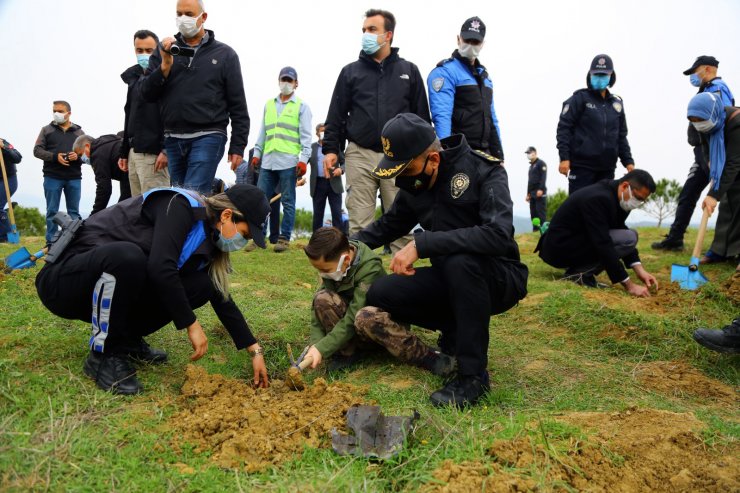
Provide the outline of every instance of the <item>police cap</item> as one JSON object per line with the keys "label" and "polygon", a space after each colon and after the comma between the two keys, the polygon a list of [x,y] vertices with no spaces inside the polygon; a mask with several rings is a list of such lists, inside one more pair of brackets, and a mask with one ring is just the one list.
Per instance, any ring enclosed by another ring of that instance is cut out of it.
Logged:
{"label": "police cap", "polygon": [[382,179],[388,179],[396,177],[408,166],[409,162],[426,150],[436,139],[436,135],[432,126],[417,115],[412,113],[402,113],[389,120],[384,126],[381,133],[381,140],[384,156],[373,171],[374,175]]}
{"label": "police cap", "polygon": [[694,73],[699,66],[705,65],[709,66],[718,67],[719,62],[716,58],[712,56],[703,55],[698,57],[697,57],[695,61],[691,67],[683,72],[684,75],[690,75]]}
{"label": "police cap", "polygon": [[599,54],[593,58],[590,69],[588,74],[606,74],[610,75],[614,72],[614,68],[612,58],[605,54]]}
{"label": "police cap", "polygon": [[262,248],[266,248],[263,229],[271,210],[270,205],[263,191],[255,186],[247,184],[236,184],[228,189],[224,192],[237,209],[240,214],[244,216],[249,226],[249,232],[256,245]]}
{"label": "police cap", "polygon": [[478,17],[474,16],[465,21],[461,28],[460,37],[465,41],[473,39],[474,40],[483,41],[486,33],[486,27],[482,20]]}

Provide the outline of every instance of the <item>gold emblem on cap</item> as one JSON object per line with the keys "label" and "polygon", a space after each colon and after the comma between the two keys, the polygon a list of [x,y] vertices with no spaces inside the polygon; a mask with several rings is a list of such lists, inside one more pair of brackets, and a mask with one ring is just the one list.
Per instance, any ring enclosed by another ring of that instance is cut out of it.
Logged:
{"label": "gold emblem on cap", "polygon": [[404,162],[406,163],[401,163],[393,168],[383,169],[376,168],[375,173],[379,178],[389,177],[394,175],[408,164],[408,162]]}
{"label": "gold emblem on cap", "polygon": [[392,158],[394,157],[394,153],[390,150],[391,145],[390,141],[385,137],[381,137],[381,141],[383,148],[384,153],[389,157]]}

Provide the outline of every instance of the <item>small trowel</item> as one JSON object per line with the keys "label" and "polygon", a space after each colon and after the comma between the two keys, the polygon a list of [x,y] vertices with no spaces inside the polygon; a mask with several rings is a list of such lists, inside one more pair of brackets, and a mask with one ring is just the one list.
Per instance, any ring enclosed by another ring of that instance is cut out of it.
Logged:
{"label": "small trowel", "polygon": [[305,357],[310,347],[306,347],[298,358],[299,359],[294,359],[291,346],[288,343],[287,348],[291,365],[287,372],[285,382],[288,387],[293,390],[304,390],[305,386],[302,375],[302,371],[313,363],[313,357]]}

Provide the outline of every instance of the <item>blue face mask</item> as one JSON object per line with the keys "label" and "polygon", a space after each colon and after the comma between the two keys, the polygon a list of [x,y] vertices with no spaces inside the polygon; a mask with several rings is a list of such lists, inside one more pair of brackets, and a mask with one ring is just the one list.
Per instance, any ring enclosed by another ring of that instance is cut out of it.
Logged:
{"label": "blue face mask", "polygon": [[225,238],[222,231],[222,225],[221,227],[219,236],[216,241],[216,245],[221,251],[226,252],[230,252],[237,251],[243,248],[248,244],[248,240],[241,235],[237,230],[233,237]]}
{"label": "blue face mask", "polygon": [[593,89],[598,91],[605,90],[609,85],[611,77],[610,75],[591,74],[590,78],[590,82]]}
{"label": "blue face mask", "polygon": [[362,51],[368,55],[371,55],[377,52],[380,48],[386,44],[385,42],[381,44],[377,43],[378,34],[372,33],[364,33],[362,39]]}
{"label": "blue face mask", "polygon": [[148,68],[150,55],[148,54],[137,54],[137,63],[145,70]]}
{"label": "blue face mask", "polygon": [[80,160],[85,164],[90,164],[90,158],[83,152],[80,156]]}
{"label": "blue face mask", "polygon": [[702,81],[700,77],[697,73],[694,73],[690,74],[690,82],[692,86],[696,87],[700,87],[702,83]]}

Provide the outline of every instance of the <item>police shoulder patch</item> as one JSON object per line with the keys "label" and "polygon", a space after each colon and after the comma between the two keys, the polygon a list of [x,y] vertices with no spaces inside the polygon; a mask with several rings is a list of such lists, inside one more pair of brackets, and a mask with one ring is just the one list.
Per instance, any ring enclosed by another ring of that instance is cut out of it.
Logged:
{"label": "police shoulder patch", "polygon": [[470,182],[470,178],[466,174],[462,173],[456,173],[452,178],[450,185],[450,189],[451,195],[453,199],[457,199],[462,196],[464,192],[468,189]]}
{"label": "police shoulder patch", "polygon": [[547,170],[547,166],[545,165],[544,165],[541,167],[542,171],[546,171]]}
{"label": "police shoulder patch", "polygon": [[491,155],[480,150],[474,149],[473,148],[472,152],[479,157],[491,162],[500,162],[501,160]]}
{"label": "police shoulder patch", "polygon": [[445,81],[444,77],[439,77],[432,80],[432,87],[435,92],[439,92],[443,86]]}
{"label": "police shoulder patch", "polygon": [[614,102],[613,105],[614,110],[618,112],[619,113],[621,113],[622,109],[622,104],[619,102]]}
{"label": "police shoulder patch", "polygon": [[563,105],[562,115],[564,115],[568,112],[570,108],[570,104],[567,103]]}

